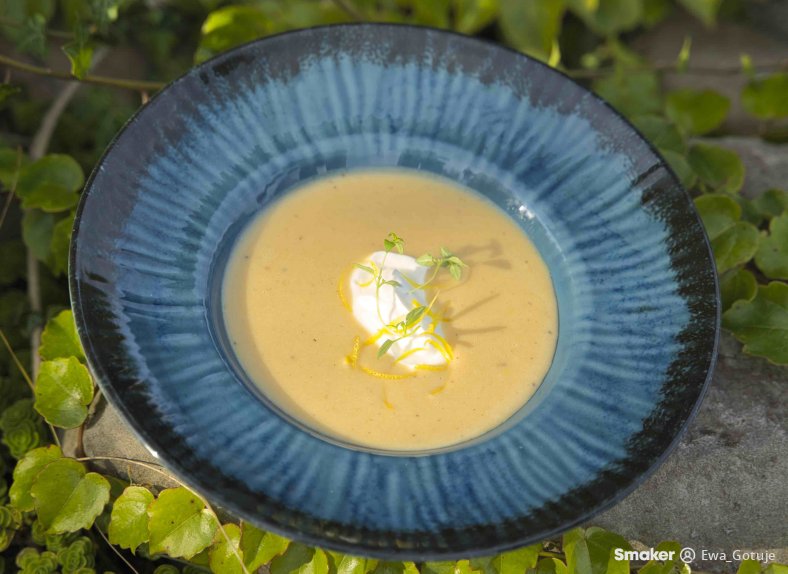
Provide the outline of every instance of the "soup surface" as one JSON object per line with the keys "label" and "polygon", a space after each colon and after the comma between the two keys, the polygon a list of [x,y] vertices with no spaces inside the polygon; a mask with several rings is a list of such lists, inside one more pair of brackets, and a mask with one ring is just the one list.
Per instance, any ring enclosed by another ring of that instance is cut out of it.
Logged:
{"label": "soup surface", "polygon": [[[283,197],[250,223],[232,250],[223,281],[223,314],[228,337],[247,376],[276,404],[311,428],[355,445],[392,450],[421,450],[445,446],[471,439],[499,425],[517,411],[536,390],[549,368],[557,341],[557,306],[549,272],[534,246],[513,220],[486,199],[447,180],[407,170],[348,171],[312,181]],[[404,240],[403,253],[416,258],[426,253],[440,256],[442,247],[467,265],[458,280],[447,266],[427,269],[436,278],[424,289],[425,299],[433,303],[427,314],[440,324],[449,359],[444,366],[416,369],[404,365],[389,354],[377,355],[388,334],[374,340],[354,316],[350,280],[358,281],[357,263],[369,267],[371,253],[384,251],[384,240],[392,231]]]}

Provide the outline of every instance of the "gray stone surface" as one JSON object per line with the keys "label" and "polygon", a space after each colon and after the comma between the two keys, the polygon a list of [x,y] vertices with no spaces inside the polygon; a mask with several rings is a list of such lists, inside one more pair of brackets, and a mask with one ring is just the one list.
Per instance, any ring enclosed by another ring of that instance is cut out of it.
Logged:
{"label": "gray stone surface", "polygon": [[[778,561],[788,564],[788,392],[788,369],[774,366],[763,360],[742,355],[739,344],[729,335],[723,335],[718,365],[711,385],[700,411],[675,451],[647,481],[620,503],[590,522],[617,532],[648,547],[670,538],[697,549],[726,552],[729,559],[734,550],[766,550],[774,552]],[[788,147],[742,137],[715,138],[714,143],[736,150],[742,157],[747,171],[743,193],[753,197],[771,187],[785,187],[788,181]],[[153,462],[159,462],[137,439],[112,407],[103,402],[84,432],[84,450],[90,456],[118,456]],[[131,464],[104,463],[105,470],[138,483],[159,487],[173,486],[159,474]],[[734,571],[735,564],[716,561],[697,561],[695,566],[711,572]],[[66,448],[75,448],[75,432],[68,432]]]}

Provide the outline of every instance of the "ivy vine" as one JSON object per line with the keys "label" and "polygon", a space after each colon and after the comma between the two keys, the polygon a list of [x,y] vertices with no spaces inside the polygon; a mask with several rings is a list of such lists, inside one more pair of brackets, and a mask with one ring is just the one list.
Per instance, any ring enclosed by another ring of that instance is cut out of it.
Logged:
{"label": "ivy vine", "polygon": [[[685,11],[711,28],[719,17],[742,18],[743,0],[274,0],[146,3],[141,0],[6,0],[0,4],[0,34],[15,45],[16,54],[0,54],[0,69],[6,70],[0,88],[0,434],[0,572],[87,574],[98,571],[252,573],[266,566],[272,574],[527,574],[689,574],[689,567],[678,560],[637,564],[611,559],[613,548],[631,549],[627,539],[599,528],[575,529],[556,539],[485,559],[419,563],[383,562],[304,546],[245,523],[222,522],[208,501],[184,485],[160,490],[96,472],[96,458],[63,455],[58,439],[65,429],[74,429],[79,438],[99,396],[87,367],[68,304],[65,276],[74,211],[86,175],[107,143],[133,111],[135,102],[118,94],[121,89],[139,95],[139,103],[190,66],[246,41],[295,28],[359,20],[418,23],[492,38],[545,61],[585,83],[621,111],[656,146],[690,192],[710,238],[720,276],[724,327],[743,344],[743,352],[788,366],[788,193],[783,189],[764,189],[754,198],[743,197],[744,165],[735,152],[715,143],[734,104],[725,96],[710,89],[662,90],[663,76],[689,73],[743,76],[746,82],[737,102],[757,123],[759,136],[785,142],[788,113],[788,75],[785,62],[754,62],[745,54],[735,68],[705,68],[693,65],[691,37],[676,46],[676,61],[655,67],[630,48],[630,37],[663,21],[672,12]],[[145,59],[147,79],[95,74],[91,67],[107,47],[131,47]],[[78,95],[65,87],[51,103],[30,97],[32,76],[90,85]],[[788,574],[788,566],[744,561],[738,574]],[[54,47],[60,50],[69,70],[48,68],[42,58]],[[115,458],[114,462],[142,466],[177,482],[162,468],[144,461]],[[669,540],[657,548],[678,551],[680,543]]]}

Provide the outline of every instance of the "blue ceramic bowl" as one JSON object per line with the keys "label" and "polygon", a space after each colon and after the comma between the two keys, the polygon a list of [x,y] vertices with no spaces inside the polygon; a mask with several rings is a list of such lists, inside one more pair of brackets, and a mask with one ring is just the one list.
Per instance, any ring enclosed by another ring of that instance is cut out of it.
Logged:
{"label": "blue ceramic bowl", "polygon": [[[161,92],[128,123],[97,166],[83,195],[75,225],[70,271],[72,303],[91,369],[107,396],[169,469],[228,510],[263,527],[315,545],[386,558],[426,559],[487,554],[539,540],[586,520],[626,495],[664,459],[699,405],[716,354],[718,299],[715,270],[707,239],[689,198],[665,163],[631,125],[596,96],[539,62],[484,42],[434,30],[386,25],[356,25],[311,29],[253,42],[196,68]],[[477,191],[504,209],[536,243],[552,272],[560,310],[560,335],[552,368],[533,399],[499,429],[458,447],[417,454],[373,452],[328,441],[289,419],[249,389],[222,339],[217,290],[224,255],[243,224],[280,195],[310,179],[335,171],[376,166],[409,168],[442,175]]]}

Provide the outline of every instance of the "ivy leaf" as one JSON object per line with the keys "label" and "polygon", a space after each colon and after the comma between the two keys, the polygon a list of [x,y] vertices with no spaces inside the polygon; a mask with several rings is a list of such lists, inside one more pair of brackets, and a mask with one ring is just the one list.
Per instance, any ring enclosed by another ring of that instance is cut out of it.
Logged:
{"label": "ivy leaf", "polygon": [[788,209],[788,192],[777,189],[771,189],[766,191],[751,201],[752,205],[763,218],[768,219],[781,215],[784,211]]}
{"label": "ivy leaf", "polygon": [[110,542],[134,553],[139,546],[149,540],[149,520],[147,509],[154,499],[153,494],[146,488],[139,486],[128,486],[114,502],[112,508],[108,532]]}
{"label": "ivy leaf", "polygon": [[240,547],[243,554],[247,569],[250,571],[254,571],[271,561],[275,557],[284,553],[290,544],[289,540],[273,533],[265,532],[246,522],[241,522],[241,536]]}
{"label": "ivy leaf", "polygon": [[39,520],[48,533],[74,532],[81,529],[89,529],[102,511],[109,500],[110,485],[105,478],[94,472],[86,472],[85,466],[73,459],[61,458],[49,463],[39,472],[32,485],[31,490]]}
{"label": "ivy leaf", "polygon": [[668,150],[683,155],[686,151],[686,144],[682,135],[674,124],[662,117],[655,115],[646,115],[633,118],[632,121],[636,127],[640,130],[649,142],[660,150]]}
{"label": "ivy leaf", "polygon": [[34,510],[35,502],[31,494],[31,487],[39,472],[50,463],[63,457],[59,446],[51,445],[44,447],[40,447],[27,452],[17,463],[13,473],[13,481],[8,493],[11,505],[22,511],[29,512]]}
{"label": "ivy leaf", "polygon": [[545,61],[548,59],[558,38],[565,9],[563,0],[543,0],[536,2],[500,2],[501,15],[498,21],[506,41],[513,47],[528,54]]}
{"label": "ivy leaf", "polygon": [[774,119],[788,116],[788,74],[783,72],[774,74],[765,78],[752,80],[742,91],[741,100],[743,107],[751,114],[762,119]]}
{"label": "ivy leaf", "polygon": [[455,0],[454,4],[455,14],[455,21],[454,28],[459,32],[466,34],[473,34],[477,32],[493,22],[498,15],[499,5],[498,0]]}
{"label": "ivy leaf", "polygon": [[50,261],[50,269],[56,277],[65,274],[68,269],[68,264],[70,244],[73,226],[74,215],[73,213],[57,222],[53,228],[50,245],[51,260]]}
{"label": "ivy leaf", "polygon": [[70,156],[58,154],[52,154],[44,157],[22,169],[16,189],[16,195],[21,199],[23,208],[39,208],[49,212],[63,211],[75,206],[79,199],[77,192],[82,186],[84,182],[84,175],[78,163]]}
{"label": "ivy leaf", "polygon": [[199,63],[219,53],[244,43],[269,34],[272,30],[272,22],[262,10],[255,6],[232,5],[221,8],[210,13],[203,24],[201,30],[201,35],[197,51],[195,55],[195,62]]}
{"label": "ivy leaf", "polygon": [[271,574],[328,574],[328,561],[325,552],[319,549],[313,549],[298,543],[292,543],[284,554],[275,558],[271,563],[270,568]]}
{"label": "ivy leaf", "polygon": [[[610,564],[620,562],[615,560],[614,551],[617,547],[626,550],[632,550],[631,546],[627,540],[619,535],[597,527],[592,527],[587,529],[585,533],[592,569],[595,574],[612,574],[609,569]],[[625,574],[630,571],[627,566]],[[615,567],[620,570],[620,564]]]}
{"label": "ivy leaf", "polygon": [[721,234],[741,219],[741,208],[737,202],[729,196],[721,194],[704,194],[694,200],[695,206],[701,218],[710,240],[717,238]]}
{"label": "ivy leaf", "polygon": [[750,301],[736,301],[723,316],[723,326],[732,331],[735,337],[744,344],[744,351],[749,354],[767,358],[771,362],[780,365],[788,365],[788,284],[775,281],[765,286],[759,286],[757,295]]}
{"label": "ivy leaf", "polygon": [[660,149],[660,152],[670,167],[675,173],[682,185],[688,189],[694,186],[697,180],[696,175],[683,155],[671,150]]}
{"label": "ivy leaf", "polygon": [[769,234],[761,239],[755,258],[755,262],[759,269],[769,278],[788,280],[788,209],[783,214],[772,219],[769,228]]}
{"label": "ivy leaf", "polygon": [[556,558],[543,558],[537,563],[536,574],[568,574],[568,568],[562,561]]}
{"label": "ivy leaf", "polygon": [[722,0],[679,0],[680,4],[691,13],[700,19],[707,27],[711,27],[715,25],[717,16]]}
{"label": "ivy leaf", "polygon": [[93,45],[88,41],[84,33],[80,31],[76,35],[74,40],[62,46],[63,51],[67,57],[71,65],[71,74],[78,79],[83,79],[87,74],[91,66],[94,49]]}
{"label": "ivy leaf", "polygon": [[327,552],[329,560],[329,571],[333,574],[367,574],[376,568],[378,562],[377,560],[343,554],[335,552]]}
{"label": "ivy leaf", "polygon": [[36,258],[40,261],[48,264],[51,259],[51,246],[54,226],[55,216],[37,209],[30,209],[25,211],[22,220],[22,236],[25,243]]}
{"label": "ivy leaf", "polygon": [[692,135],[701,135],[712,131],[720,126],[727,116],[730,106],[729,99],[712,90],[703,90],[684,89],[674,91],[668,94],[666,100],[666,114],[686,133]]}
{"label": "ivy leaf", "polygon": [[240,547],[241,531],[238,525],[234,524],[227,524],[223,526],[226,537],[219,529],[217,531],[214,545],[210,549],[209,555],[210,557],[209,564],[212,572],[216,574],[238,574],[242,573],[244,569],[241,560],[243,560],[243,555]]}
{"label": "ivy leaf", "polygon": [[63,428],[74,428],[83,423],[87,415],[87,407],[93,399],[93,383],[87,368],[75,357],[68,357],[45,361],[41,365],[39,373],[35,386],[35,408],[50,424]]}
{"label": "ivy leaf", "polygon": [[720,287],[723,312],[730,308],[736,301],[741,300],[750,301],[756,296],[758,286],[755,276],[749,270],[743,269],[739,269],[734,273],[726,276],[721,282]]}
{"label": "ivy leaf", "polygon": [[587,542],[585,536],[585,532],[580,528],[576,528],[571,530],[563,535],[563,549],[566,556],[566,563],[569,574],[594,574],[591,563],[591,559]]}
{"label": "ivy leaf", "polygon": [[495,570],[500,574],[520,574],[536,566],[539,554],[542,550],[542,544],[535,544],[533,545],[524,547],[514,551],[503,553],[493,558],[492,563]]}
{"label": "ivy leaf", "polygon": [[695,172],[701,182],[714,190],[735,193],[741,189],[744,179],[744,166],[737,154],[729,150],[716,146],[705,144],[695,144],[689,149],[688,159],[689,165]]}
{"label": "ivy leaf", "polygon": [[759,234],[757,228],[748,222],[739,221],[711,241],[717,267],[718,273],[722,274],[728,270],[748,262],[757,252],[759,240]]}
{"label": "ivy leaf", "polygon": [[628,117],[635,117],[641,115],[656,114],[661,111],[662,105],[658,76],[652,72],[638,72],[621,70],[606,77],[596,80],[593,85],[594,90],[624,115]]}
{"label": "ivy leaf", "polygon": [[[388,562],[380,561],[372,572],[375,574],[419,574],[419,570],[413,562]],[[430,563],[425,563],[424,567],[422,570],[422,574],[428,573],[427,566]]]}
{"label": "ivy leaf", "polygon": [[743,560],[740,564],[736,574],[760,574],[761,570],[761,564],[757,560],[751,559],[746,559],[748,560]]}
{"label": "ivy leaf", "polygon": [[628,0],[599,0],[592,2],[585,0],[567,0],[567,4],[574,13],[583,20],[590,29],[599,35],[608,36],[632,29],[640,23],[643,15],[643,2]]}
{"label": "ivy leaf", "polygon": [[49,360],[74,356],[82,362],[86,359],[77,332],[72,310],[64,310],[48,321],[42,333],[39,353],[42,359]]}
{"label": "ivy leaf", "polygon": [[788,566],[781,564],[773,562],[767,566],[764,570],[764,574],[788,574]]}
{"label": "ivy leaf", "polygon": [[163,553],[175,558],[182,557],[189,559],[210,545],[218,526],[216,519],[207,509],[199,497],[184,487],[163,490],[157,498],[148,508],[150,537],[149,542],[149,550],[151,554]]}

